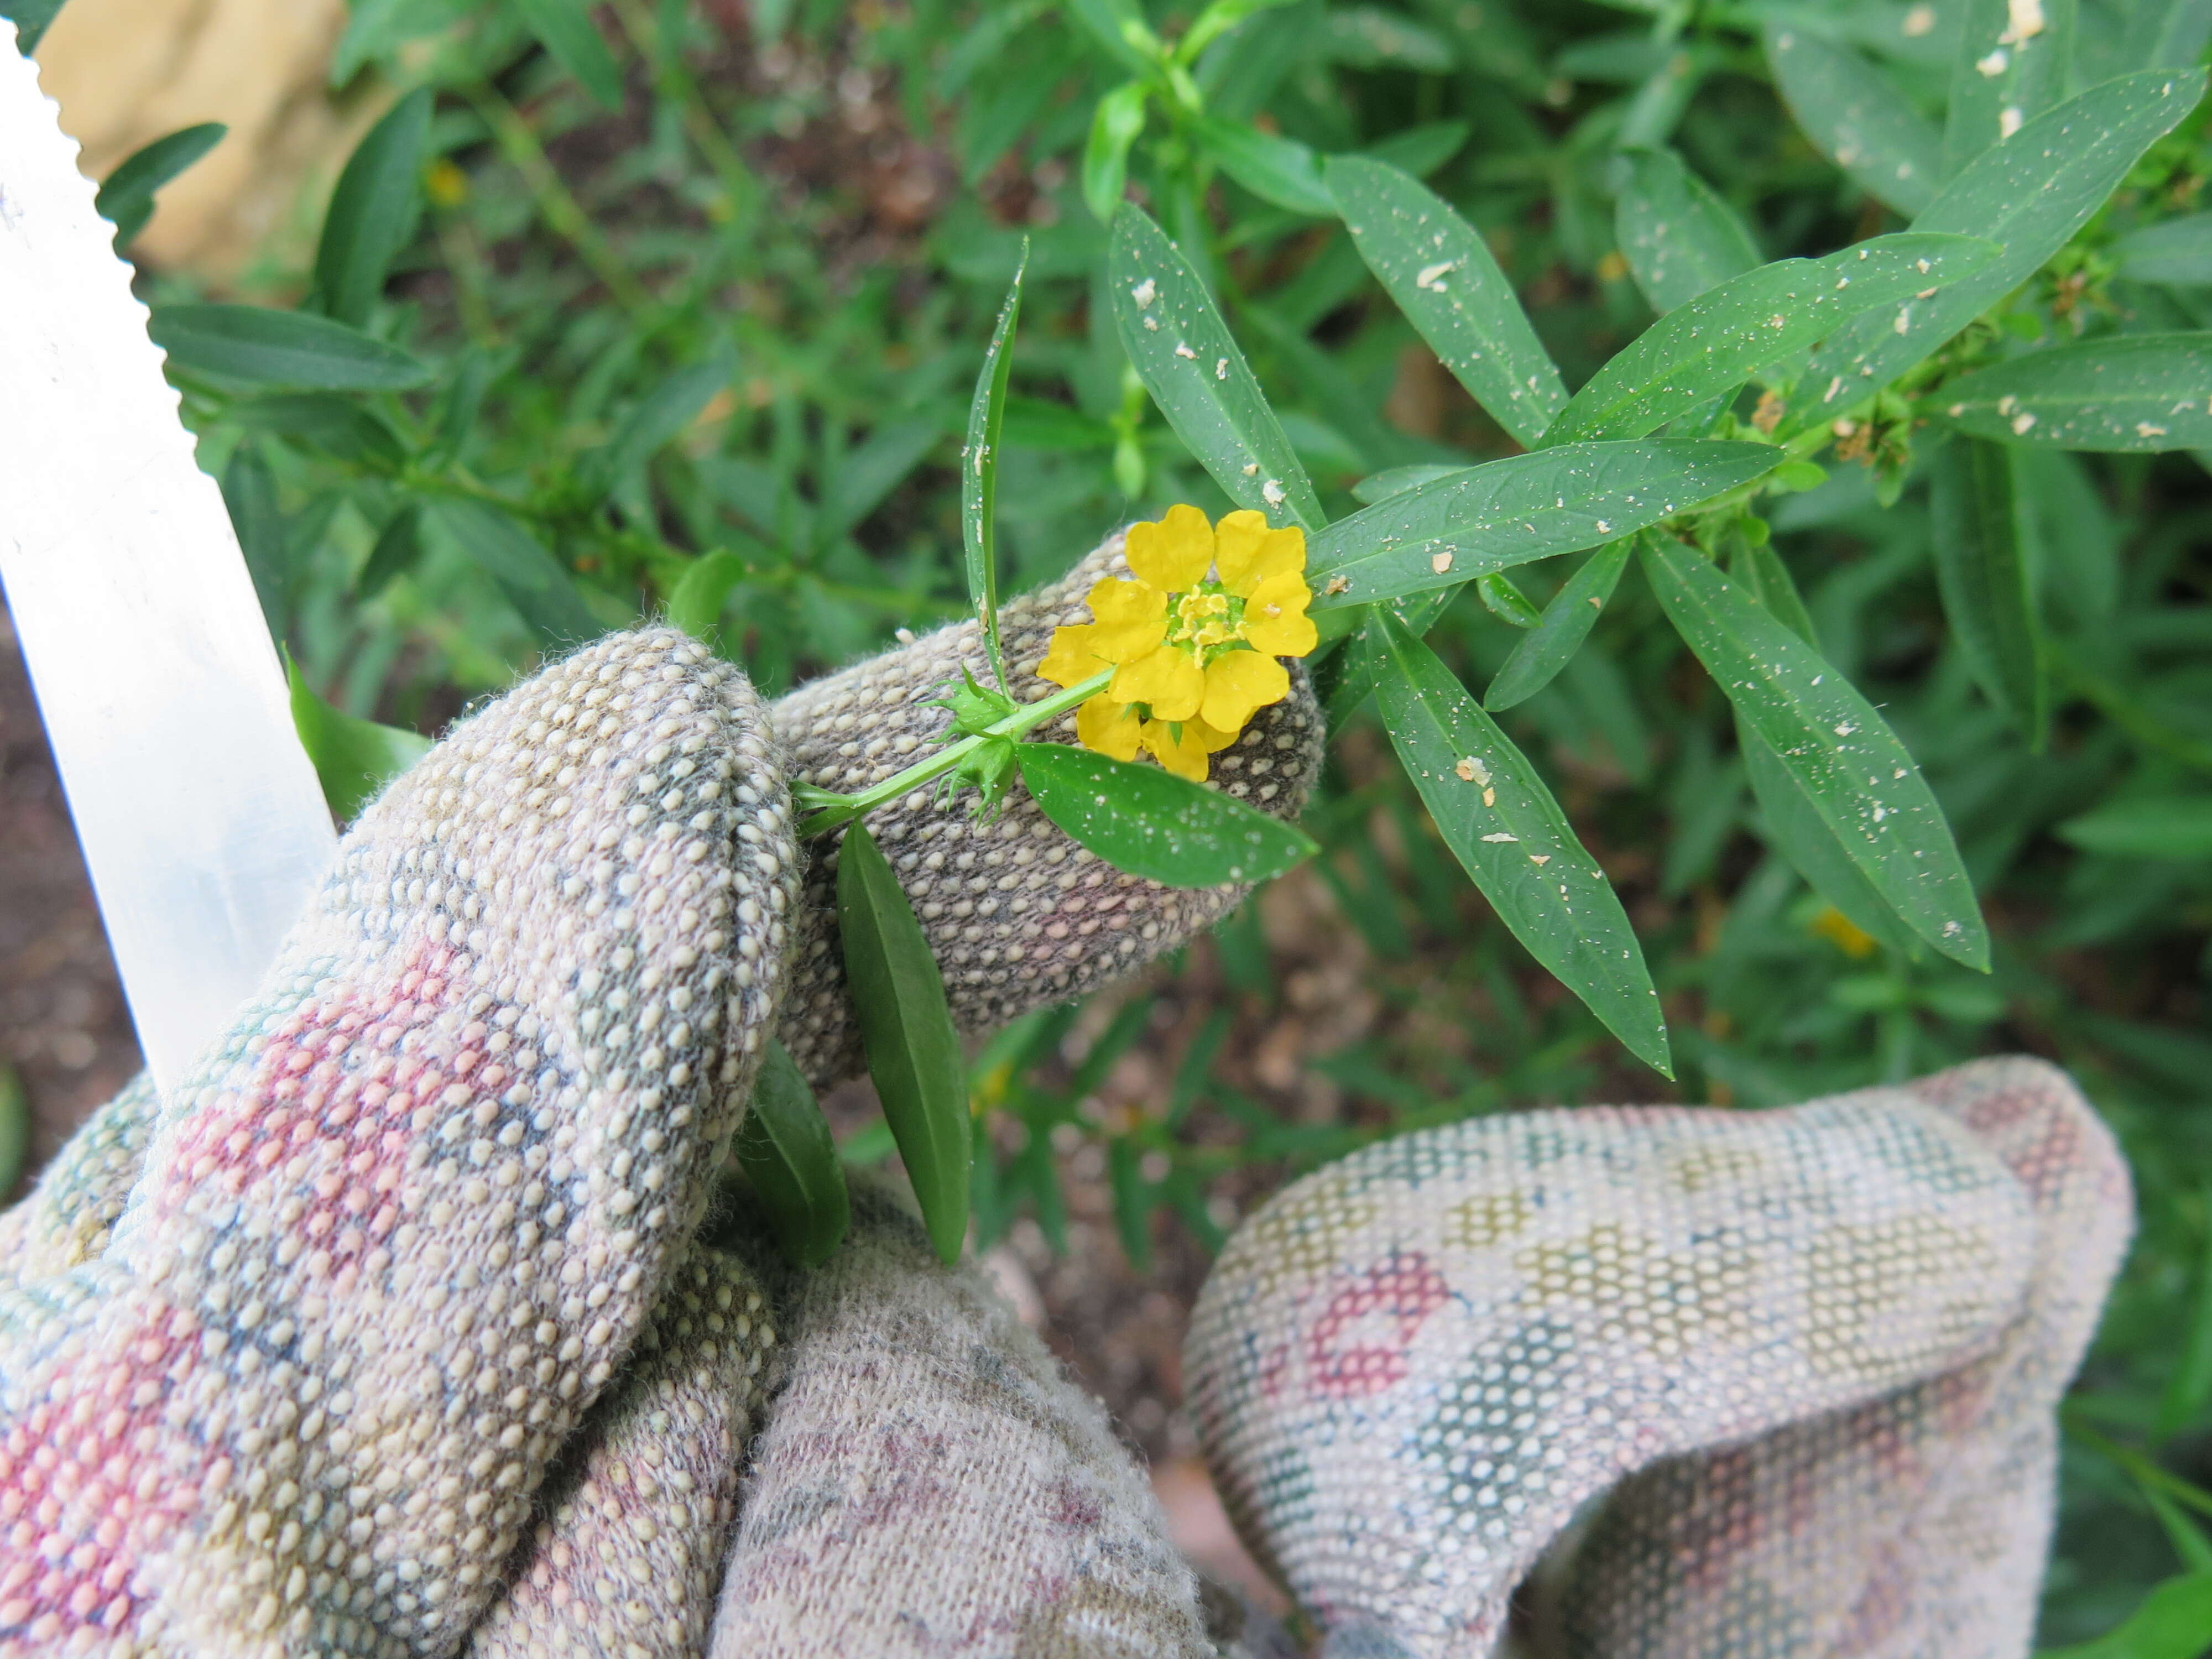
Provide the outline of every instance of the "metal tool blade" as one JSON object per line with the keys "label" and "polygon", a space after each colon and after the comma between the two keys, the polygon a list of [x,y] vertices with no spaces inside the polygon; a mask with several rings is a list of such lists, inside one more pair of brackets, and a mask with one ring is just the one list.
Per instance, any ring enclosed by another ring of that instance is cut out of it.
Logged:
{"label": "metal tool blade", "polygon": [[219,489],[200,469],[140,304],[68,139],[9,22],[0,18],[0,580],[27,660],[144,1054],[159,1087],[171,1086],[249,995],[332,858],[335,834],[313,771],[293,727],[280,665]]}

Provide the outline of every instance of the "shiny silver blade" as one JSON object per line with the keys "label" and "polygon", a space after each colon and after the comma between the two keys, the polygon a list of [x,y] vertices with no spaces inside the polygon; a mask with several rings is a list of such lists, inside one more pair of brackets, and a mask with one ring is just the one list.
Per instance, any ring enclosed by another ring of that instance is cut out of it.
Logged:
{"label": "shiny silver blade", "polygon": [[168,1088],[248,996],[331,858],[335,837],[315,775],[293,729],[280,666],[218,488],[198,467],[138,302],[68,139],[6,20],[0,20],[0,572],[147,1060],[159,1085]]}

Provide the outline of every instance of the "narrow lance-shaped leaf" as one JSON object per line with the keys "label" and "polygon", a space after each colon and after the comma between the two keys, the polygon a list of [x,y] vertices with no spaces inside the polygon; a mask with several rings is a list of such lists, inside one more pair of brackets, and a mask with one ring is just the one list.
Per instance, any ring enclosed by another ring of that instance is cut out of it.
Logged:
{"label": "narrow lance-shaped leaf", "polygon": [[580,645],[604,630],[580,596],[569,573],[511,514],[474,500],[441,501],[433,511],[439,524],[495,582],[544,646]]}
{"label": "narrow lance-shaped leaf", "polygon": [[0,7],[0,15],[12,21],[15,27],[17,48],[25,56],[32,52],[62,7],[64,0],[5,0],[4,7]]}
{"label": "narrow lance-shaped leaf", "polygon": [[949,1264],[960,1257],[968,1223],[971,1151],[965,1066],[935,958],[896,876],[862,822],[856,821],[845,830],[838,854],[836,902],[844,963],[866,1061],[923,1215],[925,1226],[940,1258]]}
{"label": "narrow lance-shaped leaf", "polygon": [[240,424],[295,443],[307,445],[347,460],[397,472],[407,458],[404,447],[388,424],[360,398],[328,392],[291,392],[234,400],[225,412]]}
{"label": "narrow lance-shaped leaf", "polygon": [[2037,1659],[2198,1659],[2203,1651],[2207,1630],[2212,1630],[2212,1571],[2198,1571],[2166,1579],[2153,1589],[2136,1611],[2118,1626],[2092,1642],[2064,1648],[2040,1650]]}
{"label": "narrow lance-shaped leaf", "polygon": [[421,210],[421,179],[428,148],[433,97],[428,88],[419,88],[406,95],[368,131],[353,152],[334,187],[315,257],[315,288],[321,308],[332,319],[358,328],[368,321],[392,262],[412,239]]}
{"label": "narrow lance-shaped leaf", "polygon": [[369,800],[430,750],[432,741],[413,732],[347,714],[320,698],[308,685],[298,665],[286,653],[290,706],[295,726],[317,773],[331,813],[342,822],[351,820]]}
{"label": "narrow lance-shaped leaf", "polygon": [[1788,628],[1760,609],[1701,554],[1667,538],[1646,537],[1641,551],[1646,575],[1675,627],[1747,724],[1778,754],[1871,885],[1914,932],[1947,955],[1979,969],[1988,968],[1988,935],[1943,812],[1909,754],[1870,703]]}
{"label": "narrow lance-shaped leaf", "polygon": [[2040,0],[2031,9],[2014,0],[1965,0],[1951,79],[1942,153],[1943,176],[1954,176],[1970,161],[2061,100],[2073,41],[2075,0]]}
{"label": "narrow lance-shaped leaf", "polygon": [[1995,261],[2000,250],[1984,240],[1908,234],[1871,240],[1819,260],[1783,260],[1728,280],[1665,315],[1606,363],[1557,416],[1543,437],[1546,447],[1579,440],[1639,438],[1707,400],[1740,386],[1759,369],[1808,347],[1852,318],[1877,308],[1891,318],[1909,318],[1923,294],[1961,280]]}
{"label": "narrow lance-shaped leaf", "polygon": [[149,331],[177,368],[243,383],[326,390],[399,390],[420,385],[430,377],[430,368],[404,350],[325,318],[244,304],[182,303],[159,307],[153,311]]}
{"label": "narrow lance-shaped leaf", "polygon": [[1316,217],[1334,217],[1338,211],[1335,201],[1323,182],[1320,162],[1310,146],[1243,124],[1201,116],[1192,127],[1202,149],[1231,179],[1262,199],[1289,210]]}
{"label": "narrow lance-shaped leaf", "polygon": [[1616,238],[1638,287],[1656,313],[1667,313],[1724,282],[1757,268],[1763,261],[1750,232],[1733,210],[1670,150],[1643,150],[1629,155],[1629,181],[1616,204]]}
{"label": "narrow lance-shaped leaf", "polygon": [[1108,278],[1116,322],[1130,362],[1175,432],[1237,506],[1262,511],[1272,524],[1297,523],[1311,532],[1326,522],[1312,484],[1208,292],[1187,259],[1142,210],[1125,203],[1114,217]]}
{"label": "narrow lance-shaped leaf", "polygon": [[114,244],[118,253],[126,249],[153,214],[157,190],[195,163],[224,137],[228,129],[221,123],[204,123],[175,131],[149,143],[119,163],[104,179],[95,198],[95,210],[115,227]]}
{"label": "narrow lance-shaped leaf", "polygon": [[585,0],[513,0],[529,30],[557,63],[578,81],[595,100],[609,109],[621,109],[623,100],[622,76],[596,27]]}
{"label": "narrow lance-shaped leaf", "polygon": [[2123,41],[2118,66],[2124,70],[2184,70],[2200,63],[2212,31],[2212,0],[2137,0],[2129,9],[2129,27]]}
{"label": "narrow lance-shaped leaf", "polygon": [[2063,839],[2087,851],[2122,857],[2185,860],[2212,860],[2212,793],[2191,795],[2133,796],[2114,801],[2059,824],[2057,831]]}
{"label": "narrow lance-shaped leaf", "polygon": [[1493,678],[1482,702],[1493,713],[1516,706],[1547,686],[1581,647],[1614,589],[1632,550],[1632,539],[1625,538],[1599,549],[1565,583],[1544,610],[1534,628],[1515,647]]}
{"label": "narrow lance-shaped leaf", "polygon": [[1115,867],[1173,887],[1201,888],[1262,881],[1284,872],[1313,854],[1316,845],[1300,830],[1216,790],[1175,776],[1156,767],[1128,763],[1068,744],[1024,742],[1016,747],[1023,780],[1039,807],[1054,823]]}
{"label": "narrow lance-shaped leaf", "polygon": [[605,450],[605,476],[611,481],[646,464],[652,457],[682,434],[733,380],[738,367],[735,352],[726,340],[722,340],[707,359],[672,371],[644,396],[624,418]]}
{"label": "narrow lance-shaped leaf", "polygon": [[10,1196],[21,1177],[27,1158],[31,1139],[32,1116],[28,1097],[16,1071],[3,1059],[0,1059],[0,1201]]}
{"label": "narrow lance-shaped leaf", "polygon": [[744,559],[732,551],[720,550],[706,553],[690,563],[669,593],[666,613],[669,623],[701,640],[708,639],[720,619],[730,594],[748,572]]}
{"label": "narrow lance-shaped leaf", "polygon": [[355,598],[366,601],[382,591],[397,576],[414,569],[422,551],[422,533],[424,509],[418,501],[410,501],[397,511],[381,531],[355,582]]}
{"label": "narrow lance-shaped leaf", "polygon": [[1817,651],[1820,647],[1816,629],[1796,586],[1771,538],[1759,542],[1739,533],[1730,550],[1729,569],[1753,600]]}
{"label": "narrow lance-shaped leaf", "polygon": [[1972,276],[1909,308],[1901,330],[1887,313],[1870,313],[1844,325],[1815,351],[1799,396],[1776,434],[1782,440],[1827,421],[1880,390],[1932,353],[1995,301],[2038,270],[2106,201],[2147,149],[2186,116],[2203,91],[2203,73],[2131,75],[2105,83],[2029,122],[2014,137],[1980,154],[1915,221],[1912,230],[1981,237],[2001,245],[2003,255]]}
{"label": "narrow lance-shaped leaf", "polygon": [[1942,137],[1883,70],[1856,51],[1799,28],[1777,24],[1765,30],[1765,50],[1777,84],[1801,129],[1819,149],[1870,194],[1902,213],[1917,213],[1933,199],[1942,172]]}
{"label": "narrow lance-shaped leaf", "polygon": [[1564,384],[1482,236],[1445,201],[1410,175],[1382,162],[1362,157],[1337,157],[1326,163],[1323,177],[1364,260],[1423,338],[1475,400],[1522,444],[1533,445],[1568,399]]}
{"label": "narrow lance-shaped leaf", "polygon": [[1334,524],[1309,541],[1308,578],[1318,611],[1456,586],[1481,574],[1558,553],[1596,546],[1653,524],[1763,475],[1785,458],[1766,445],[1684,440],[1569,445],[1465,469],[1393,495]]}
{"label": "narrow lance-shaped leaf", "polygon": [[969,598],[981,627],[990,665],[1001,690],[1007,685],[999,631],[995,541],[995,483],[1012,357],[1011,344],[1018,320],[1030,247],[1025,237],[1016,270],[996,323],[974,392],[961,461],[963,537]]}
{"label": "narrow lance-shaped leaf", "polygon": [[1607,878],[1579,842],[1535,769],[1437,656],[1387,611],[1377,611],[1365,635],[1365,648],[1377,653],[1376,695],[1395,746],[1440,834],[1507,927],[1540,963],[1576,993],[1638,1059],[1672,1076],[1664,1018],[1632,928]]}
{"label": "narrow lance-shaped leaf", "polygon": [[2079,451],[2153,451],[2212,446],[2212,332],[2113,336],[2033,352],[1965,376],[1942,387],[1938,405],[1951,424],[1977,437]]}
{"label": "narrow lance-shaped leaf", "polygon": [[2140,228],[2120,238],[2108,251],[2122,276],[2134,281],[2191,286],[2212,286],[2212,211],[2184,216]]}
{"label": "narrow lance-shaped leaf", "polygon": [[821,1266],[834,1252],[850,1225],[849,1194],[836,1143],[811,1089],[781,1043],[769,1042],[746,1114],[735,1139],[733,1151],[757,1198],[781,1250],[793,1265],[805,1269]]}
{"label": "narrow lance-shaped leaf", "polygon": [[1773,748],[1740,719],[1737,739],[1748,778],[1759,805],[1765,830],[1776,848],[1819,895],[1864,933],[1909,957],[1917,957],[1923,945],[1857,866],[1812,797]]}
{"label": "narrow lance-shaped leaf", "polygon": [[1977,440],[1962,438],[1934,458],[1931,497],[1936,567],[1946,616],[1977,680],[1996,704],[2008,714],[2034,750],[2040,751],[2047,732],[2049,705],[2044,641],[2031,581],[2027,522],[2013,451]]}
{"label": "narrow lance-shaped leaf", "polygon": [[1100,222],[1110,223],[1122,200],[1127,181],[1127,157],[1131,146],[1144,127],[1150,88],[1144,81],[1131,81],[1104,94],[1094,113],[1081,163],[1081,186],[1086,205]]}

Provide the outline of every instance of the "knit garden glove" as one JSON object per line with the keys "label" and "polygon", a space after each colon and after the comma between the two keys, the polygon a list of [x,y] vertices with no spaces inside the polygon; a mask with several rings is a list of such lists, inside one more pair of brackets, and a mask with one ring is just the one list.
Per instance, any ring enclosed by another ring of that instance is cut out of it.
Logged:
{"label": "knit garden glove", "polygon": [[[786,769],[829,787],[886,775],[950,717],[930,704],[957,660],[983,667],[969,624],[763,708],[737,672],[669,630],[615,635],[554,666],[461,725],[362,815],[255,1002],[163,1103],[141,1082],[100,1111],[3,1228],[13,1281],[0,1291],[0,1656],[69,1652],[209,1658],[488,1653],[694,1654],[710,1620],[744,1440],[757,1414],[775,1316],[744,1253],[698,1236],[710,1186],[782,1000],[781,1035],[817,1081],[856,1069],[826,881],[794,842]],[[1238,892],[1176,893],[1111,869],[1057,835],[1024,797],[982,829],[965,805],[915,796],[872,820],[943,962],[956,1018],[980,1028],[1127,970],[1221,914]],[[1222,787],[1288,814],[1299,810],[1318,765],[1319,719],[1303,682],[1216,763]],[[1006,608],[1008,660],[1030,664],[1121,553],[1117,538],[1052,590]]]}

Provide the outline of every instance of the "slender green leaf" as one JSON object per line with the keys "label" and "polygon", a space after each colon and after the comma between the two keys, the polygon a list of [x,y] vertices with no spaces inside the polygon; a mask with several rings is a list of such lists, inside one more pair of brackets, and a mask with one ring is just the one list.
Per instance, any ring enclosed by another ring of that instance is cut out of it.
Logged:
{"label": "slender green leaf", "polygon": [[1067,404],[1016,394],[1006,399],[1002,441],[1009,447],[1063,453],[1079,453],[1113,447],[1117,435],[1113,425]]}
{"label": "slender green leaf", "polygon": [[[2186,1334],[2182,1340],[2175,1365],[2161,1394],[2154,1429],[2160,1440],[2169,1438],[2190,1425],[2212,1401],[2212,1230],[2207,1230],[2205,1253],[2198,1267],[2197,1286]],[[2212,846],[2212,804],[2207,804],[2208,846]],[[2190,1565],[2212,1566],[2212,1559]]]}
{"label": "slender green leaf", "polygon": [[849,1194],[834,1138],[811,1087],[781,1044],[771,1039],[733,1149],[783,1255],[795,1267],[811,1269],[827,1261],[844,1237],[850,1221]]}
{"label": "slender green leaf", "polygon": [[1737,213],[1669,150],[1642,150],[1629,155],[1629,182],[1617,201],[1614,234],[1638,285],[1656,313],[1668,313],[1722,283],[1759,267],[1763,262],[1752,234]]}
{"label": "slender green leaf", "polygon": [[258,442],[242,441],[233,453],[221,480],[221,490],[265,619],[272,635],[281,641],[289,628],[294,569],[287,542],[287,526],[277,503],[275,480]]}
{"label": "slender green leaf", "polygon": [[1987,240],[1911,234],[1875,239],[1818,260],[1784,260],[1729,279],[1664,316],[1605,364],[1559,414],[1543,436],[1545,446],[1590,439],[1641,437],[1708,400],[1737,387],[1758,370],[1812,345],[1849,319],[1875,308],[1900,319],[1927,301],[1916,296],[1960,281],[1994,262],[2001,251]]}
{"label": "slender green leaf", "polygon": [[1366,647],[1381,659],[1375,675],[1378,701],[1399,755],[1443,839],[1508,927],[1540,963],[1577,994],[1634,1054],[1668,1076],[1672,1075],[1664,1018],[1632,928],[1607,878],[1581,844],[1536,770],[1433,653],[1387,611],[1378,611],[1368,626]]}
{"label": "slender green leaf", "polygon": [[4,1059],[0,1059],[0,1201],[8,1199],[21,1179],[27,1162],[33,1120],[27,1094],[15,1069]]}
{"label": "slender green leaf", "polygon": [[0,18],[6,18],[15,25],[17,47],[27,57],[34,50],[46,29],[62,8],[64,0],[0,0]]}
{"label": "slender green leaf", "polygon": [[1799,28],[1771,24],[1764,35],[1766,55],[1778,87],[1799,126],[1814,146],[1870,194],[1903,214],[1917,213],[1934,198],[1941,175],[1943,142],[1936,127],[1913,106],[1886,72],[1851,48]]}
{"label": "slender green leaf", "polygon": [[937,963],[896,876],[862,821],[845,830],[838,854],[836,902],[844,963],[868,1066],[936,1250],[948,1265],[960,1257],[968,1223],[971,1153],[966,1070]]}
{"label": "slender green leaf", "polygon": [[568,571],[509,513],[480,501],[461,500],[439,501],[433,516],[469,556],[488,574],[544,645],[552,647],[580,645],[605,631],[581,598]]}
{"label": "slender green leaf", "polygon": [[2013,0],[1965,0],[1952,72],[1942,155],[1943,176],[1954,177],[1966,163],[2063,100],[2074,33],[2075,0],[2041,0],[2031,9]]}
{"label": "slender green leaf", "polygon": [[1946,955],[1985,971],[1989,948],[1986,929],[1943,813],[1909,754],[1874,708],[1797,635],[1760,608],[1702,555],[1668,538],[1648,536],[1642,545],[1645,573],[1671,620],[1751,729],[1775,750],[1862,873],[1913,931]]}
{"label": "slender green leaf", "polygon": [[1978,683],[2039,751],[2044,744],[2049,718],[2048,672],[2030,571],[2028,528],[2014,452],[1997,445],[1962,438],[1934,458],[1931,498],[1936,565],[1945,613]]}
{"label": "slender green leaf", "polygon": [[158,189],[189,167],[226,137],[228,128],[221,123],[204,123],[171,133],[143,147],[112,170],[102,183],[95,198],[95,210],[115,227],[114,244],[118,254],[126,249],[152,216]]}
{"label": "slender green leaf", "polygon": [[1022,742],[1016,746],[1024,781],[1042,811],[1066,833],[1118,868],[1173,887],[1202,888],[1262,881],[1280,874],[1315,854],[1316,845],[1300,830],[1220,792],[1178,778],[1154,766],[1126,763],[1073,745]]}
{"label": "slender green leaf", "polygon": [[1482,236],[1441,198],[1403,172],[1370,158],[1341,155],[1327,162],[1323,177],[1362,256],[1409,320],[1472,397],[1521,443],[1532,446],[1568,399],[1563,382]]}
{"label": "slender green leaf", "polygon": [[2017,135],[1976,157],[1913,223],[1914,231],[1978,236],[2001,245],[2004,254],[1983,270],[1903,313],[1904,328],[1889,314],[1874,312],[1845,325],[1816,350],[1803,383],[1808,393],[1796,400],[1776,435],[1782,439],[1827,421],[1878,391],[1936,349],[1996,301],[2033,275],[2101,206],[2147,149],[2190,112],[2203,88],[2200,73],[2136,75],[2107,82],[2029,122]]}
{"label": "slender green leaf", "polygon": [[1495,675],[1483,699],[1484,706],[1495,713],[1515,706],[1544,689],[1579,649],[1614,588],[1632,550],[1632,538],[1624,538],[1601,547],[1559,589],[1528,635],[1518,642]]}
{"label": "slender green leaf", "polygon": [[729,387],[738,368],[735,353],[724,340],[707,359],[673,371],[641,398],[623,419],[605,448],[605,476],[611,483],[641,466],[687,429],[719,393]]}
{"label": "slender green leaf", "polygon": [[961,465],[963,540],[970,603],[978,617],[992,670],[1001,690],[1007,684],[1000,644],[998,612],[995,512],[997,472],[1012,359],[1011,344],[1018,322],[1029,250],[1026,238],[989,343],[973,394]]}
{"label": "slender green leaf", "polygon": [[1759,806],[1765,836],[1820,896],[1865,934],[1910,958],[1919,957],[1923,945],[1861,871],[1816,803],[1779,754],[1745,721],[1738,720],[1738,742],[1746,772]]}
{"label": "slender green leaf", "polygon": [[1371,505],[1417,487],[1470,470],[1465,463],[1422,464],[1401,466],[1378,472],[1355,483],[1349,493],[1364,504]]}
{"label": "slender green leaf", "polygon": [[1491,572],[1475,579],[1478,595],[1486,609],[1512,627],[1526,629],[1538,626],[1542,612],[1516,584],[1501,572]]}
{"label": "slender green leaf", "polygon": [[1400,67],[1431,73],[1443,73],[1453,68],[1457,57],[1444,36],[1394,11],[1372,5],[1332,9],[1327,15],[1320,47],[1323,55],[1336,62],[1359,68]]}
{"label": "slender green leaf", "polygon": [[1081,187],[1087,207],[1100,222],[1110,223],[1122,202],[1127,182],[1127,163],[1129,149],[1144,127],[1151,88],[1145,81],[1132,81],[1111,90],[1099,100],[1086,142],[1081,164]]}
{"label": "slender green leaf", "polygon": [[2039,1650],[2037,1659],[2200,1659],[2212,1638],[2212,1571],[2197,1571],[2167,1579],[2153,1589],[2138,1607],[2122,1625],[2094,1641],[2062,1649]]}
{"label": "slender green leaf", "polygon": [[1765,445],[1682,440],[1567,445],[1466,469],[1393,495],[1333,525],[1310,541],[1308,574],[1317,611],[1457,586],[1481,574],[1558,553],[1594,547],[1653,524],[1763,475],[1784,458]]}
{"label": "slender green leaf", "polygon": [[1289,0],[1211,0],[1176,44],[1174,57],[1183,64],[1192,63],[1218,38],[1259,12],[1289,3]]}
{"label": "slender green leaf", "polygon": [[2109,250],[2122,276],[2135,281],[2188,286],[2212,286],[2212,212],[2191,214],[2145,227],[2120,238]]}
{"label": "slender green leaf", "polygon": [[1124,67],[1139,75],[1150,75],[1157,70],[1162,50],[1161,44],[1146,21],[1142,6],[1135,0],[1067,0],[1068,12]]}
{"label": "slender green leaf", "polygon": [[668,595],[667,618],[671,624],[703,641],[712,637],[731,592],[747,574],[747,562],[736,553],[724,550],[707,552],[690,564]]}
{"label": "slender green leaf", "polygon": [[1200,145],[1231,178],[1262,199],[1289,210],[1316,217],[1334,218],[1338,211],[1335,199],[1323,183],[1320,160],[1309,145],[1265,132],[1248,125],[1201,116],[1193,125]]}
{"label": "slender green leaf", "polygon": [[369,320],[392,263],[413,238],[422,204],[421,179],[428,151],[433,96],[428,88],[419,88],[404,97],[370,130],[353,152],[334,187],[314,261],[316,289],[322,310],[337,320],[358,328]]}
{"label": "slender green leaf", "polygon": [[2183,70],[2200,64],[2209,40],[2212,40],[2212,0],[2135,0],[2130,9],[2128,32],[2123,40],[2118,66],[2128,70]]}
{"label": "slender green leaf", "polygon": [[2155,451],[2212,446],[2212,332],[2114,336],[2067,344],[2014,358],[1947,384],[1940,395],[1943,416],[1963,432],[2009,444],[2040,445],[2076,451]]}
{"label": "slender green leaf", "polygon": [[2122,857],[2188,860],[2212,860],[2212,795],[2174,795],[2160,797],[2134,797],[2114,801],[2061,823],[2057,830],[2062,838],[2086,851]]}
{"label": "slender green leaf", "polygon": [[823,489],[821,514],[816,526],[816,541],[824,546],[854,529],[872,513],[937,446],[945,433],[941,421],[933,415],[888,424],[872,433],[866,441],[848,453]]}
{"label": "slender green leaf", "polygon": [[326,390],[398,390],[420,385],[431,376],[428,366],[399,349],[323,317],[240,304],[185,303],[157,307],[152,313],[149,332],[177,368],[243,383]]}
{"label": "slender green leaf", "polygon": [[413,732],[347,714],[320,698],[308,685],[298,665],[286,653],[290,706],[295,726],[317,773],[331,813],[341,821],[350,821],[382,789],[420,759],[432,746],[431,740]]}
{"label": "slender green leaf", "polygon": [[397,434],[380,416],[358,399],[327,392],[282,393],[234,401],[226,411],[229,417],[251,428],[301,444],[343,459],[396,472],[405,460],[405,451]]}
{"label": "slender green leaf", "polygon": [[1210,295],[1187,259],[1142,210],[1125,203],[1115,216],[1108,268],[1115,316],[1130,362],[1174,430],[1231,500],[1243,507],[1261,510],[1273,525],[1295,521],[1311,533],[1326,521],[1309,477]]}
{"label": "slender green leaf", "polygon": [[[1446,120],[1422,124],[1401,130],[1362,151],[1368,159],[1393,167],[1415,178],[1426,178],[1457,154],[1473,134],[1471,125],[1465,121]],[[1326,211],[1334,216],[1338,210],[1332,204]]]}
{"label": "slender green leaf", "polygon": [[423,509],[419,502],[410,501],[401,507],[385,526],[355,582],[355,598],[366,602],[381,592],[395,576],[414,569],[421,556]]}
{"label": "slender green leaf", "polygon": [[1815,650],[1820,648],[1816,631],[1808,611],[1771,540],[1758,541],[1739,534],[1731,550],[1731,573],[1755,602]]}
{"label": "slender green leaf", "polygon": [[610,110],[621,110],[624,101],[622,76],[592,19],[591,9],[585,0],[513,0],[529,30],[557,63],[578,81],[595,100]]}

